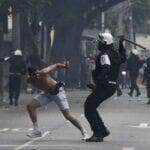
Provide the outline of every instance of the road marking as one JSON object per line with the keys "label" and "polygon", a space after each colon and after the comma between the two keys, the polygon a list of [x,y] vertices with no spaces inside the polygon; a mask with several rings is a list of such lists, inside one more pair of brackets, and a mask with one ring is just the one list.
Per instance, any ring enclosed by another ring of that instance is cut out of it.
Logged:
{"label": "road marking", "polygon": [[21,128],[2,128],[4,129],[0,129],[0,132],[5,132],[9,131],[16,132],[22,132],[20,131],[24,129]]}
{"label": "road marking", "polygon": [[[27,147],[62,147],[60,148],[64,147],[62,148],[69,147],[75,147],[79,148],[81,146],[79,145],[64,145],[66,144],[60,145],[55,145],[41,144],[37,145],[39,144],[31,144],[26,146]],[[0,147],[6,147],[4,148],[9,147],[16,147],[21,145],[0,145]],[[85,147],[87,146],[83,146],[81,147]],[[66,149],[65,148],[65,150],[66,150]]]}
{"label": "road marking", "polygon": [[149,124],[147,123],[141,123],[137,126],[130,126],[136,128],[145,129],[150,128]]}
{"label": "road marking", "polygon": [[31,131],[34,129],[32,128],[27,129],[30,131]]}
{"label": "road marking", "polygon": [[50,132],[51,131],[47,131],[43,133],[45,134],[42,135],[42,137],[35,138],[30,141],[27,142],[22,145],[19,146],[14,149],[15,150],[19,150],[23,149],[23,148],[28,146],[34,142],[47,136]]}
{"label": "road marking", "polygon": [[[63,145],[65,144],[61,145],[55,145],[41,144],[37,145],[39,144],[30,144],[32,145],[28,145],[28,147],[37,147],[35,146],[42,147],[79,147],[79,145]],[[0,147],[14,147],[19,146],[21,145],[0,145]]]}
{"label": "road marking", "polygon": [[5,129],[1,129],[0,132],[5,132],[10,130],[10,128],[3,128]]}
{"label": "road marking", "polygon": [[147,128],[148,127],[148,123],[142,123],[138,126],[141,128]]}
{"label": "road marking", "polygon": [[[19,150],[25,147],[54,147],[58,148],[61,147],[62,149],[62,146],[65,150],[65,146],[66,147],[70,148],[69,147],[73,148],[73,147],[77,148],[81,147],[80,148],[82,147],[79,145],[69,145],[71,144],[67,145],[64,144],[60,145],[56,144],[58,145],[53,144],[55,145],[41,144],[37,145],[39,144],[29,144],[23,147],[19,147],[21,148],[17,150]],[[135,150],[134,147],[123,147],[123,149],[121,150]],[[20,145],[0,145],[0,147],[15,147]],[[82,148],[86,148],[86,145],[83,145]],[[16,150],[15,148],[14,150]]]}
{"label": "road marking", "polygon": [[15,129],[11,129],[11,131],[18,132],[22,129],[20,128],[13,128]]}
{"label": "road marking", "polygon": [[134,150],[134,148],[132,147],[123,147],[123,149],[121,150]]}

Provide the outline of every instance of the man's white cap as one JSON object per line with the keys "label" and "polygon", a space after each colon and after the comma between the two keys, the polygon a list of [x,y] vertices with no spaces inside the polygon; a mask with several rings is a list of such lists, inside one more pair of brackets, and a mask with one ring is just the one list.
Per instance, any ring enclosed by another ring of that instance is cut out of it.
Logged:
{"label": "man's white cap", "polygon": [[107,45],[113,44],[114,40],[113,42],[113,35],[112,37],[111,33],[107,32],[103,33],[99,33],[99,37],[103,39],[103,41],[105,41]]}
{"label": "man's white cap", "polygon": [[17,49],[16,51],[15,49],[14,55],[22,56],[22,51]]}
{"label": "man's white cap", "polygon": [[136,49],[132,49],[132,51],[131,52],[135,55],[139,55],[139,51]]}

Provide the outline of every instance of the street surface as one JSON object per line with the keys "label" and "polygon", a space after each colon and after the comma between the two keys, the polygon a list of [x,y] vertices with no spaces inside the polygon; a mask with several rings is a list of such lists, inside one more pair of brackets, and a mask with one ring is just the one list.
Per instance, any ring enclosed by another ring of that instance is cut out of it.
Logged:
{"label": "street surface", "polygon": [[[39,138],[31,139],[26,136],[27,132],[32,126],[26,110],[25,105],[26,101],[34,95],[26,94],[22,94],[20,98],[20,103],[19,107],[0,106],[0,150],[78,150],[141,150],[150,150],[150,105],[146,105],[147,99],[145,94],[145,90],[142,86],[142,95],[138,98],[135,97],[131,98],[127,95],[127,90],[124,90],[124,95],[118,98],[117,99],[116,94],[110,99],[106,101],[99,107],[99,111],[101,114],[108,128],[110,129],[111,133],[109,137],[105,138],[104,142],[100,143],[87,143],[81,140],[81,136],[79,131],[67,121],[63,117],[54,103],[51,103],[47,106],[41,109],[39,109],[38,113],[39,117],[38,121],[41,128],[43,132],[43,137]],[[73,111],[78,117],[81,121],[84,126],[88,129],[89,134],[91,134],[88,124],[84,116],[83,111],[83,105],[86,98],[90,91],[85,91],[77,90],[69,91],[68,89],[67,93],[70,105]]]}

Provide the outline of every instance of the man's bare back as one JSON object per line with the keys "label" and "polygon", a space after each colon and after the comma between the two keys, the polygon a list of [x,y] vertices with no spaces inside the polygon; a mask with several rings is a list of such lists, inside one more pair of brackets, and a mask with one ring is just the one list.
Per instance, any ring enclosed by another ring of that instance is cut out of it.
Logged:
{"label": "man's bare back", "polygon": [[48,92],[53,93],[55,90],[57,82],[52,78],[46,75],[43,75],[39,73],[36,78],[33,78],[29,76],[27,80],[28,80],[28,84],[29,83],[41,90],[46,91],[50,91]]}
{"label": "man's bare back", "polygon": [[54,79],[49,76],[48,75],[49,72],[55,71],[62,68],[68,68],[69,66],[69,62],[65,62],[64,64],[56,64],[43,69],[35,72],[33,75],[31,74],[28,75],[27,80],[28,83],[31,84],[39,89],[44,91],[48,91],[53,95],[55,95],[57,91],[57,83]]}

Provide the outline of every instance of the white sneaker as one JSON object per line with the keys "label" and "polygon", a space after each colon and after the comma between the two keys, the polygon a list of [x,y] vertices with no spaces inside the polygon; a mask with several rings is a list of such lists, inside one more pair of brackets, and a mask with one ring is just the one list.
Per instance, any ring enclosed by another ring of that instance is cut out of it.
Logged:
{"label": "white sneaker", "polygon": [[88,131],[84,131],[82,134],[83,138],[82,136],[82,140],[85,140],[89,138],[90,137],[87,132]]}
{"label": "white sneaker", "polygon": [[42,137],[42,135],[41,131],[37,130],[32,130],[31,132],[27,134],[28,137],[33,138]]}

